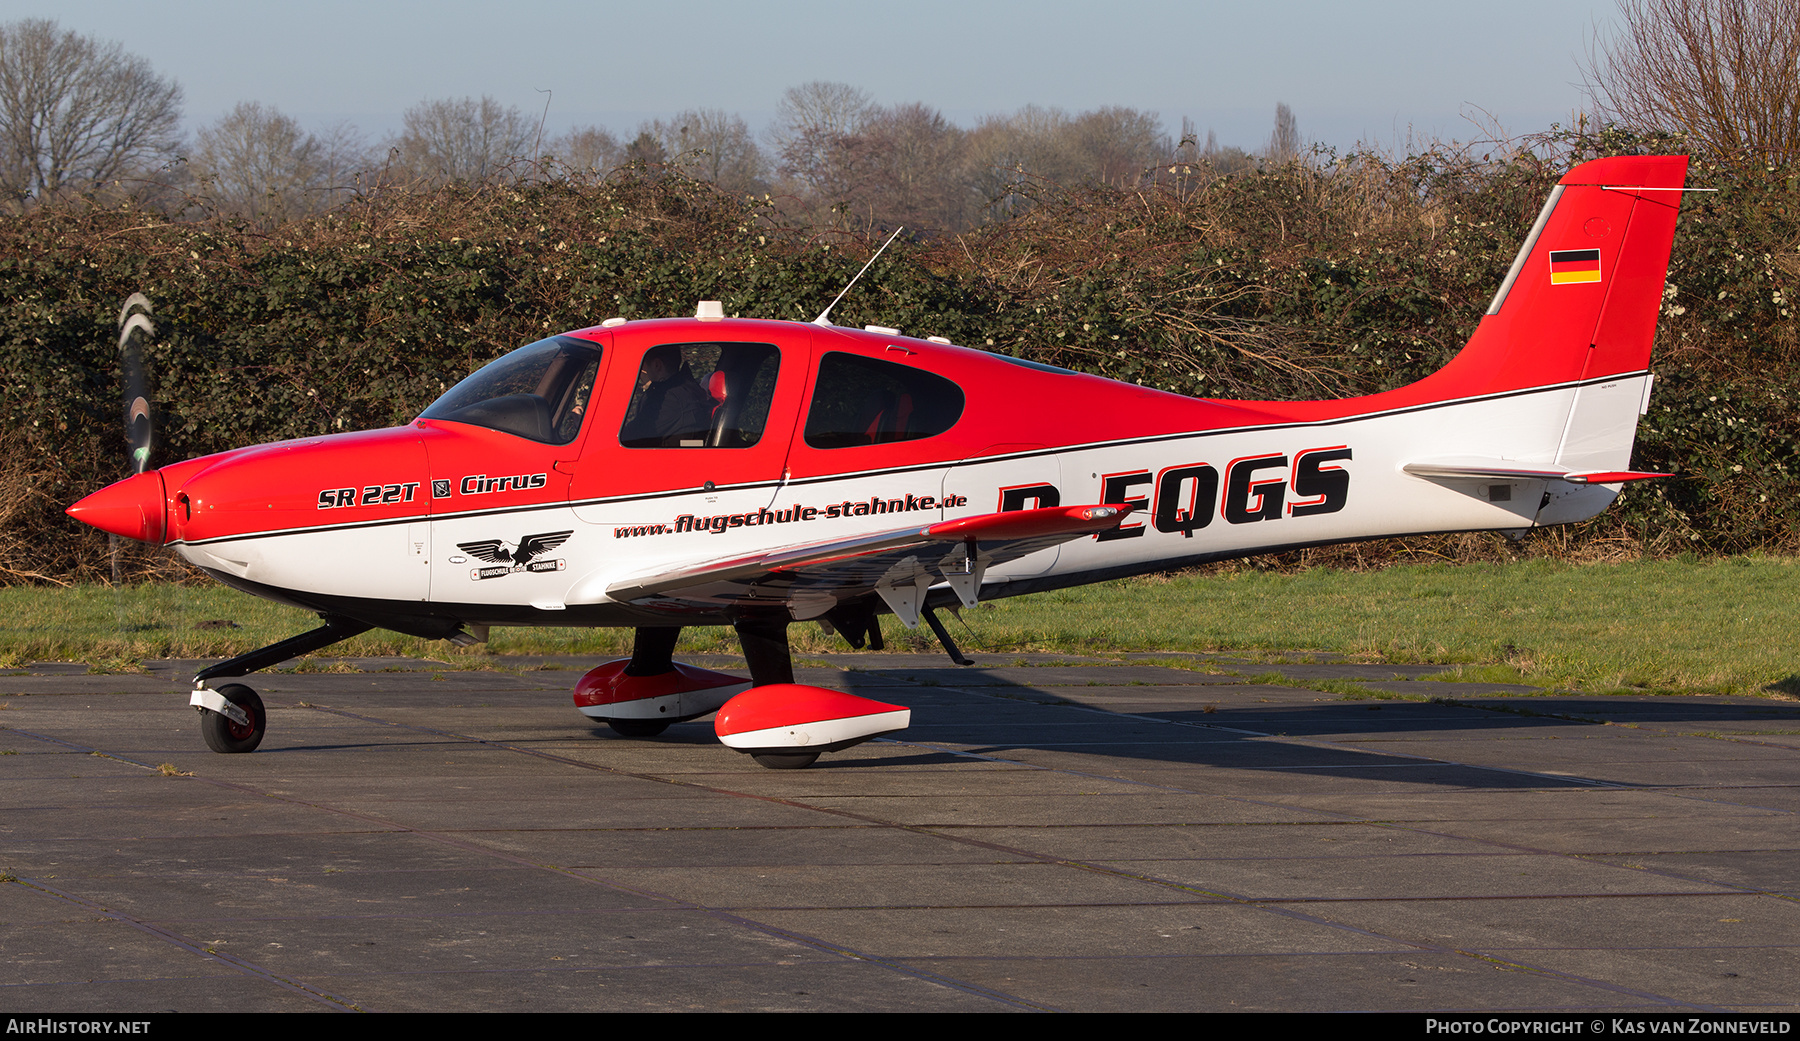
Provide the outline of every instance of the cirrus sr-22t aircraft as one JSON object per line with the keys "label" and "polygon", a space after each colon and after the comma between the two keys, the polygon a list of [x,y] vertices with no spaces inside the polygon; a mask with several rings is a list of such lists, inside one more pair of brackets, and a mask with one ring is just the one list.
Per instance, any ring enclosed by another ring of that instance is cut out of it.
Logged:
{"label": "cirrus sr-22t aircraft", "polygon": [[[1555,525],[1594,517],[1639,473],[1628,470],[1636,427],[1652,386],[1647,369],[1687,164],[1684,157],[1619,157],[1581,164],[1556,186],[1467,346],[1436,374],[1392,391],[1351,399],[1287,402],[1200,400],[881,329],[728,318],[710,301],[692,319],[612,320],[520,347],[466,378],[405,427],[278,442],[175,463],[110,485],[68,508],[77,519],[118,535],[165,545],[228,586],[320,613],[321,628],[203,670],[192,694],[209,746],[224,753],[254,750],[266,728],[262,700],[244,684],[213,685],[376,627],[468,643],[497,626],[634,626],[633,656],[588,672],[574,691],[579,711],[633,737],[714,712],[722,741],[772,767],[791,767],[908,724],[908,709],[794,683],[785,627],[795,620],[826,619],[855,646],[879,640],[878,611],[943,631],[931,609],[1272,551],[1384,536]],[[733,625],[746,655],[749,680],[674,663],[676,635],[687,625]]]}

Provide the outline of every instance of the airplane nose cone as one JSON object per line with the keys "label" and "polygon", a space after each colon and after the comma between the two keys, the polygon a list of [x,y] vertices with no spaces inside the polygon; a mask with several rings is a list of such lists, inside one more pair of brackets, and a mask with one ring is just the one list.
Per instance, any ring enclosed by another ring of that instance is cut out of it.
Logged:
{"label": "airplane nose cone", "polygon": [[135,540],[158,544],[163,543],[166,530],[166,502],[163,480],[159,471],[149,471],[113,484],[91,494],[66,509],[68,515],[98,529]]}

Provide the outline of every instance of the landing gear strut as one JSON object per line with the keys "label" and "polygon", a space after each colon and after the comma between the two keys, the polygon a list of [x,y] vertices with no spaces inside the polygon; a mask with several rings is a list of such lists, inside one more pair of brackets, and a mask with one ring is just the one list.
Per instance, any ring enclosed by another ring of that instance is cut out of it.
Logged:
{"label": "landing gear strut", "polygon": [[[671,671],[675,668],[672,657],[682,627],[640,627],[635,630],[632,656],[624,671],[624,675],[634,677],[658,675]],[[642,719],[610,718],[606,720],[609,728],[622,737],[635,738],[654,737],[664,732],[671,723],[660,719]]]}
{"label": "landing gear strut", "polygon": [[794,683],[794,675],[787,633],[789,618],[784,610],[777,614],[742,614],[733,620],[733,626],[745,655],[754,686]]}
{"label": "landing gear strut", "polygon": [[842,750],[874,737],[904,729],[910,722],[910,710],[840,691],[795,683],[787,634],[788,616],[784,613],[741,614],[733,623],[745,653],[755,686],[724,704],[715,717],[714,730],[724,744],[751,756],[758,764],[770,769],[800,769],[812,765],[823,752]]}
{"label": "landing gear strut", "polygon": [[210,681],[221,678],[240,677],[296,656],[311,652],[369,630],[371,625],[340,617],[326,616],[324,625],[308,632],[213,665],[197,674],[190,704],[202,713],[202,734],[209,748],[218,753],[246,753],[258,748],[266,730],[266,713],[258,692],[244,684],[226,684],[215,689],[207,687]]}
{"label": "landing gear strut", "polygon": [[[774,684],[793,684],[794,680],[791,653],[787,633],[788,619],[786,615],[764,615],[746,614],[734,620],[733,625],[745,655],[753,683],[758,687]],[[752,752],[752,758],[762,766],[773,769],[803,769],[816,761],[820,753],[816,751],[790,752]]]}

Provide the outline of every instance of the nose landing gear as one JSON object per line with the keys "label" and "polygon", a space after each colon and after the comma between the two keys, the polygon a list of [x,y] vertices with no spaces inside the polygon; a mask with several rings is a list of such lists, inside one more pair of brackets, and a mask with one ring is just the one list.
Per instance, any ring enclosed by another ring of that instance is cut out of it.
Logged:
{"label": "nose landing gear", "polygon": [[212,691],[224,705],[216,708],[204,703],[199,690],[195,692],[194,703],[202,715],[201,732],[210,750],[221,753],[247,753],[259,746],[266,729],[266,713],[260,696],[251,688],[242,684],[226,684]]}
{"label": "nose landing gear", "polygon": [[213,679],[239,677],[359,634],[373,627],[369,624],[335,616],[324,616],[325,624],[314,630],[216,664],[197,674],[190,704],[202,712],[202,736],[210,749],[220,753],[248,753],[258,748],[266,730],[266,713],[260,697],[252,688],[242,684],[226,684],[213,689],[206,685]]}

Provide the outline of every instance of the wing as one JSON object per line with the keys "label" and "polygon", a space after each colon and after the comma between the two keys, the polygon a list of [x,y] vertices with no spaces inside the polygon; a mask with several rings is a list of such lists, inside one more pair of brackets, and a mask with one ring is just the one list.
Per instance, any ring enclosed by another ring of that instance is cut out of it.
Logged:
{"label": "wing", "polygon": [[528,536],[522,539],[514,559],[519,563],[527,563],[539,556],[552,551],[559,547],[573,535],[572,529]]}
{"label": "wing", "polygon": [[907,626],[914,626],[927,589],[939,581],[947,581],[966,605],[974,606],[986,568],[1068,541],[1115,528],[1130,510],[1128,505],[1094,505],[994,513],[848,538],[803,544],[626,578],[607,588],[609,598],[646,607],[749,604],[785,605],[795,619],[817,618],[842,601],[871,593],[878,594]]}
{"label": "wing", "polygon": [[502,544],[500,540],[486,540],[477,542],[458,544],[458,548],[471,555],[488,562],[511,564],[512,560],[511,556],[502,549]]}

